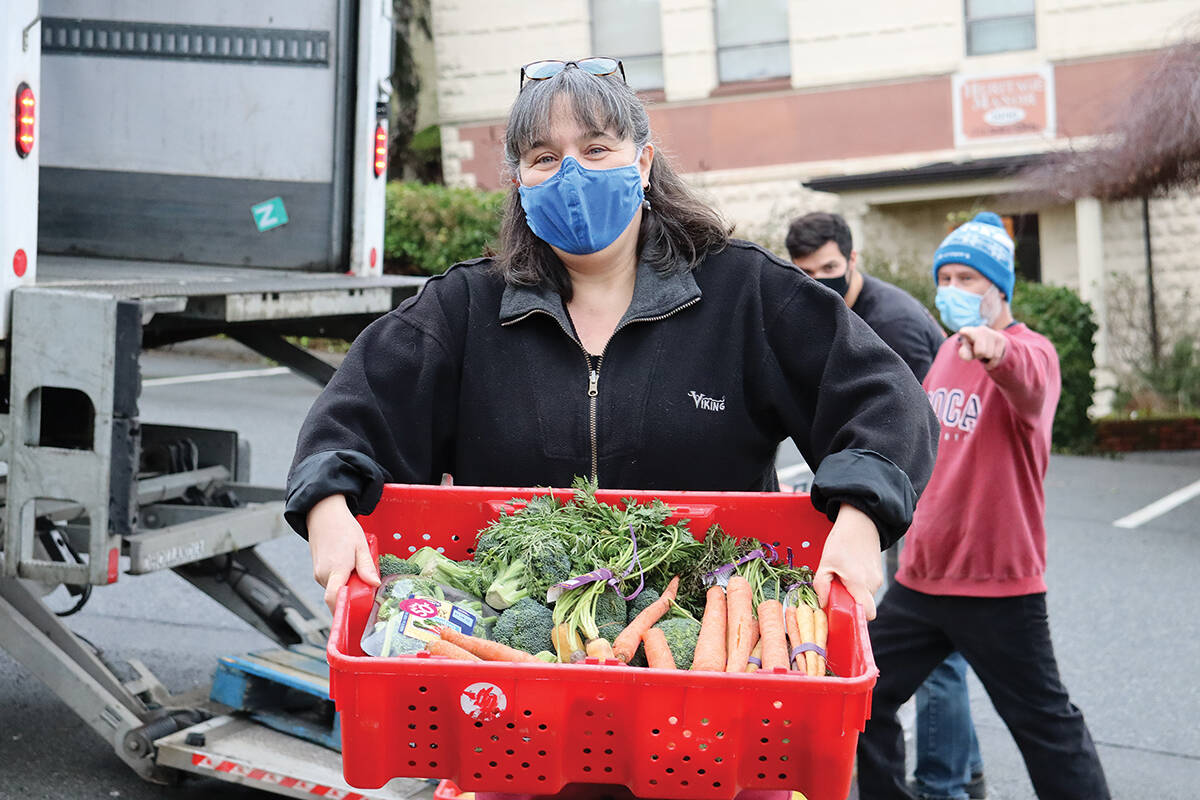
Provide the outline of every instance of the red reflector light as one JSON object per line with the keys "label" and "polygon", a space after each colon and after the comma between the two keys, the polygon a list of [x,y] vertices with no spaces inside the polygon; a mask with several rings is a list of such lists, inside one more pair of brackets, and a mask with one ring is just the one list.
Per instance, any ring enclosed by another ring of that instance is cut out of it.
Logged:
{"label": "red reflector light", "polygon": [[13,270],[15,275],[20,278],[24,276],[27,270],[28,262],[27,255],[23,249],[19,249],[14,253],[13,262]]}
{"label": "red reflector light", "polygon": [[16,98],[16,135],[15,142],[18,155],[23,158],[28,156],[33,149],[34,141],[34,129],[36,105],[32,89],[26,83],[22,83],[18,86]]}
{"label": "red reflector light", "polygon": [[374,142],[374,173],[376,177],[379,177],[385,172],[387,164],[387,132],[385,127],[380,122],[375,129]]}

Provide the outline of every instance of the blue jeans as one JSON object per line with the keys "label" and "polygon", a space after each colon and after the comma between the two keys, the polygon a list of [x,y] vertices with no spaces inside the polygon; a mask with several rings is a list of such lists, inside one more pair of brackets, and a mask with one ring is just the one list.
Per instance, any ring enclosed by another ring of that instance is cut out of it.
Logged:
{"label": "blue jeans", "polygon": [[967,800],[966,784],[973,775],[981,773],[983,766],[975,731],[971,718],[966,678],[967,664],[962,655],[955,652],[937,666],[917,691],[915,789],[920,797],[941,800]]}

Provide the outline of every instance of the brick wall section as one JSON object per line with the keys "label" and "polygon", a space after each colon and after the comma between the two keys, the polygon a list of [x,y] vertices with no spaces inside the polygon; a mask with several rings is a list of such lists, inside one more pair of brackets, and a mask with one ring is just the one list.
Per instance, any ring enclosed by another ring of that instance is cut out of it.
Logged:
{"label": "brick wall section", "polygon": [[1098,449],[1103,451],[1124,452],[1151,450],[1179,450],[1200,449],[1200,418],[1179,418],[1175,419],[1147,420],[1102,420],[1096,423]]}
{"label": "brick wall section", "polygon": [[1055,65],[1054,74],[1058,136],[1066,137],[1083,136],[1101,131],[1115,122],[1127,93],[1126,88],[1132,86],[1143,77],[1159,56],[1157,51],[1147,53]]}
{"label": "brick wall section", "polygon": [[[802,162],[943,149],[953,146],[949,78],[938,78],[895,85],[885,85],[817,93],[791,93],[748,97],[691,105],[663,105],[650,107],[652,129],[673,156],[676,168],[683,173],[749,168]],[[459,140],[474,142],[474,158],[461,162],[461,174],[473,173],[480,188],[498,188],[500,179],[495,166],[500,162],[503,123],[458,126]]]}

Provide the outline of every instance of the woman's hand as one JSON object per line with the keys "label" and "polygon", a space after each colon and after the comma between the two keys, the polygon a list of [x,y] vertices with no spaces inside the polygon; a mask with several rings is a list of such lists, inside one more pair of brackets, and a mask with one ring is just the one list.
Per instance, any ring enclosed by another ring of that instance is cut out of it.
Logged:
{"label": "woman's hand", "polygon": [[842,503],[836,520],[826,540],[819,565],[815,574],[813,586],[822,608],[827,606],[831,583],[834,575],[840,577],[853,599],[863,606],[867,620],[873,620],[876,614],[874,595],[882,583],[883,578],[878,531],[870,517],[853,506]]}
{"label": "woman's hand", "polygon": [[339,589],[346,584],[352,571],[356,571],[361,579],[371,586],[378,586],[380,582],[377,568],[372,557],[362,528],[347,506],[344,495],[337,494],[321,499],[307,514],[307,523],[314,579],[325,588],[324,600],[332,613],[334,609]]}

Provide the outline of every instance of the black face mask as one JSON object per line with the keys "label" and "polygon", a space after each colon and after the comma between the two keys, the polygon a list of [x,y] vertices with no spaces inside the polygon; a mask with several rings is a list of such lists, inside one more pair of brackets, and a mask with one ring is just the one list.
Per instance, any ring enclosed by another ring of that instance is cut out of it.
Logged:
{"label": "black face mask", "polygon": [[848,276],[849,270],[842,275],[834,278],[814,278],[820,283],[826,287],[836,292],[844,298],[848,292],[849,286]]}

